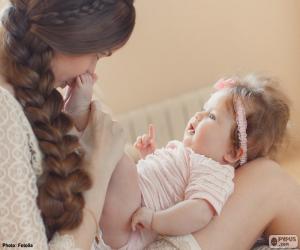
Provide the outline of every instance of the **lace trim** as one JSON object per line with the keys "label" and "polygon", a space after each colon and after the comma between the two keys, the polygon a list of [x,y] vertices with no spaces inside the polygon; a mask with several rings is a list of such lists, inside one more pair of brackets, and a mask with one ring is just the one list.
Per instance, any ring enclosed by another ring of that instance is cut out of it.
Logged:
{"label": "lace trim", "polygon": [[53,237],[50,243],[49,244],[49,250],[71,250],[69,249],[76,250],[81,250],[81,249],[76,247],[74,237],[71,235],[61,235],[57,232],[56,232]]}
{"label": "lace trim", "polygon": [[36,176],[39,177],[42,173],[43,172],[42,165],[42,155],[41,151],[39,147],[38,141],[27,118],[24,113],[22,106],[20,104],[11,93],[4,88],[0,87],[0,91],[1,95],[4,99],[4,102],[7,102],[11,107],[15,107],[16,111],[15,115],[19,123],[23,128],[25,132],[27,137],[28,145],[31,157],[31,164]]}
{"label": "lace trim", "polygon": [[201,250],[201,248],[195,239],[191,234],[187,234],[189,235],[177,236],[159,236],[157,240],[146,247],[145,250],[153,250],[157,249],[164,250]]}

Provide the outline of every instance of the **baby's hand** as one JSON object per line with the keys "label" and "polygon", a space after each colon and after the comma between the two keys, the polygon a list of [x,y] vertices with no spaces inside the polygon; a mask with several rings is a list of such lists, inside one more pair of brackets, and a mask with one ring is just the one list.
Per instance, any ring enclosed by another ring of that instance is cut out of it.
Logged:
{"label": "baby's hand", "polygon": [[66,112],[72,116],[75,115],[75,116],[83,112],[88,112],[92,97],[93,91],[93,87],[94,83],[96,80],[96,75],[94,74],[86,73],[84,74],[76,77],[76,78],[72,84],[68,88],[67,93],[65,99],[65,103],[64,108]]}
{"label": "baby's hand", "polygon": [[145,228],[150,230],[152,229],[151,226],[154,213],[154,211],[150,209],[145,207],[141,207],[133,214],[132,219],[131,226],[133,231],[136,231],[136,229],[141,229]]}
{"label": "baby's hand", "polygon": [[151,123],[149,126],[148,134],[144,134],[143,136],[139,136],[134,144],[134,147],[139,151],[142,158],[144,159],[147,155],[152,153],[154,152],[156,147],[155,144],[155,129],[153,125]]}

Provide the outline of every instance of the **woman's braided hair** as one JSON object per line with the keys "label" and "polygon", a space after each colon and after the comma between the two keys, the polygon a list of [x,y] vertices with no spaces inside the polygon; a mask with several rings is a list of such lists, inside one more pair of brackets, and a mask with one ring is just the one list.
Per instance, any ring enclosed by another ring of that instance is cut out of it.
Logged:
{"label": "woman's braided hair", "polygon": [[87,173],[82,167],[84,152],[80,145],[78,137],[69,133],[74,126],[70,117],[62,111],[63,105],[63,99],[61,95],[54,87],[54,76],[50,66],[55,51],[72,54],[100,53],[121,46],[125,44],[133,30],[135,19],[135,11],[131,0],[54,0],[50,1],[40,0],[12,0],[2,15],[2,23],[0,51],[1,67],[1,73],[7,82],[14,87],[16,99],[20,102],[38,140],[40,148],[43,154],[43,173],[38,182],[38,205],[41,210],[49,241],[52,237],[55,231],[63,229],[73,229],[80,225],[83,217],[82,212],[84,201],[82,193],[91,187],[91,179]]}

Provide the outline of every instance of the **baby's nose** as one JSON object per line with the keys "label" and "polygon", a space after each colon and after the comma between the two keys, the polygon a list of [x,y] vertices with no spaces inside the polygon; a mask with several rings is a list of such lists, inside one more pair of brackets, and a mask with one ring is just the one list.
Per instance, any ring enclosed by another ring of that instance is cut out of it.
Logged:
{"label": "baby's nose", "polygon": [[201,121],[203,117],[204,113],[205,112],[198,112],[195,114],[195,118],[197,121]]}

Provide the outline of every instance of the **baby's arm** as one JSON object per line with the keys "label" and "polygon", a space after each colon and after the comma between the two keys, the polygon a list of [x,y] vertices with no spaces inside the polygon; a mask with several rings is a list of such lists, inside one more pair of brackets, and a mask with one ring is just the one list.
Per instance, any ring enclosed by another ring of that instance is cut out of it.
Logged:
{"label": "baby's arm", "polygon": [[186,186],[185,193],[185,200],[165,210],[155,212],[147,208],[140,208],[134,215],[132,219],[132,225],[133,231],[136,227],[145,227],[153,230],[161,234],[174,235],[178,235],[190,233],[205,227],[216,213],[220,215],[222,209],[225,203],[233,191],[234,187],[233,179],[234,175],[234,170],[232,166],[226,165],[221,165],[217,163],[213,164],[211,161],[193,154],[191,157],[191,168],[188,185]]}
{"label": "baby's arm", "polygon": [[140,157],[144,159],[147,155],[152,153],[154,152],[156,147],[155,144],[155,129],[153,125],[151,123],[149,126],[148,133],[138,137],[135,143],[134,142],[134,147],[139,151],[140,155]]}
{"label": "baby's arm", "polygon": [[72,117],[74,124],[78,131],[83,131],[87,124],[89,115],[90,105],[92,97],[93,89],[93,85],[97,77],[88,73],[82,74],[84,75],[77,76],[75,80],[69,88],[65,99],[65,103],[64,108],[65,112],[69,114]]}
{"label": "baby's arm", "polygon": [[136,227],[144,227],[153,230],[159,234],[166,235],[182,235],[194,232],[201,229],[207,225],[211,220],[214,215],[215,211],[211,205],[207,201],[203,199],[195,199],[191,200],[185,200],[165,210],[158,211],[154,212],[154,211],[148,208],[143,207],[138,210],[133,216],[132,223],[132,229],[136,231]]}

